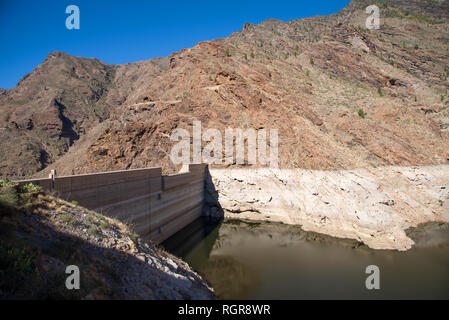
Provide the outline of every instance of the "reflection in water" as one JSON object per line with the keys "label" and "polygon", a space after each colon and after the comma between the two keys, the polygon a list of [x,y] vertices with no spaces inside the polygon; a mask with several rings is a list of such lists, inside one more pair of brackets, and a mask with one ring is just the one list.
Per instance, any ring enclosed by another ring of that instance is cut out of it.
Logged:
{"label": "reflection in water", "polygon": [[207,280],[215,289],[215,294],[221,299],[234,299],[245,298],[245,296],[249,295],[258,284],[258,273],[249,266],[244,265],[237,260],[229,256],[212,256],[208,262],[201,271],[202,274],[207,275]]}
{"label": "reflection in water", "polygon": [[[199,219],[165,242],[164,246],[173,253],[181,257],[207,280],[220,299],[385,299],[426,298],[449,299],[449,228],[445,225],[434,224],[427,228],[422,228],[410,233],[417,243],[417,248],[407,252],[385,251],[372,250],[355,241],[336,239],[314,233],[304,232],[297,227],[271,223],[253,223],[238,221],[230,221],[218,223],[207,219]],[[381,271],[380,278],[381,289],[370,291],[365,288],[365,281],[368,276],[364,271],[368,265],[378,265]]]}

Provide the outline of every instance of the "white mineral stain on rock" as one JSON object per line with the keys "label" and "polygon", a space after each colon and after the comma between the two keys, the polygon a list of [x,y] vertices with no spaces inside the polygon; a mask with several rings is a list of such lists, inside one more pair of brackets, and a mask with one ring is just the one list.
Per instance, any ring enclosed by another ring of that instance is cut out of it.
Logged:
{"label": "white mineral stain on rock", "polygon": [[333,171],[318,171],[298,169],[214,169],[210,170],[213,181],[219,195],[219,201],[225,213],[225,218],[236,218],[265,221],[273,221],[302,226],[303,230],[319,232],[337,237],[355,239],[363,242],[374,249],[408,250],[415,244],[403,231],[422,223],[434,221],[449,222],[449,165],[425,167],[388,167]]}

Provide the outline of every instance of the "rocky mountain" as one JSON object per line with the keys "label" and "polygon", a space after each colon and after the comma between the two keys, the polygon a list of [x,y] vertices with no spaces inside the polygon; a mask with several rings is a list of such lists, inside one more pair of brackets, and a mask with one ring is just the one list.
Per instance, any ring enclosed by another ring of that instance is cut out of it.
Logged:
{"label": "rocky mountain", "polygon": [[[393,165],[416,165],[447,164],[449,160],[449,1],[400,0],[376,1],[354,0],[337,14],[285,22],[271,19],[256,25],[248,23],[227,38],[198,43],[195,47],[174,53],[168,57],[121,65],[108,65],[97,60],[74,57],[59,52],[51,53],[43,63],[20,81],[16,87],[0,93],[0,175],[5,176],[28,176],[45,169],[40,175],[47,174],[50,168],[56,168],[60,174],[67,174],[153,166],[162,166],[167,173],[178,169],[168,158],[174,142],[170,141],[170,134],[176,127],[191,130],[194,120],[201,120],[203,128],[215,128],[223,132],[227,128],[279,129],[279,164],[282,168],[331,169]],[[381,21],[380,30],[369,30],[364,26],[368,15],[364,9],[371,4],[379,5]]]}

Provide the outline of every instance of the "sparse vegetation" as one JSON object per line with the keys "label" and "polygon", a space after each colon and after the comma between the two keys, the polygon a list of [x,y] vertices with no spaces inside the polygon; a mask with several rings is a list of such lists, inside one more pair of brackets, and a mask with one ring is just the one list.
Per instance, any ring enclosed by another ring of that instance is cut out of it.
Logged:
{"label": "sparse vegetation", "polygon": [[[99,214],[80,207],[74,207],[65,201],[40,192],[40,187],[33,185],[20,185],[0,179],[0,198],[7,193],[15,198],[9,202],[12,208],[10,215],[3,216],[5,212],[3,201],[0,205],[1,218],[0,229],[0,299],[38,299],[65,300],[89,298],[94,299],[113,298],[117,299],[142,297],[153,298],[158,297],[153,291],[139,285],[139,280],[168,282],[172,276],[164,273],[168,264],[166,256],[160,256],[157,248],[142,245],[137,234],[130,231],[129,227],[115,219],[109,219]],[[80,290],[67,290],[64,284],[67,276],[64,269],[69,265],[79,265],[81,282]],[[36,206],[32,212],[39,212],[39,216],[24,213],[22,200],[24,195],[32,195],[33,202]],[[127,287],[126,293],[119,289],[123,282],[123,275],[130,278],[135,277],[132,285]],[[180,289],[187,298],[192,290],[181,287],[173,291],[173,297],[178,296]],[[153,258],[157,259],[162,267],[141,263]],[[170,296],[172,289],[166,289],[163,296]],[[205,286],[200,291],[213,296]],[[184,272],[192,274],[190,269],[180,266]],[[160,269],[158,275],[154,278],[154,269]],[[113,232],[101,232],[112,228]],[[173,261],[177,258],[169,257]]]}
{"label": "sparse vegetation", "polygon": [[13,183],[4,180],[0,180],[0,207],[3,207],[5,211],[9,211],[8,212],[17,208],[19,199],[18,194]]}
{"label": "sparse vegetation", "polygon": [[93,236],[97,236],[98,235],[100,231],[99,230],[96,226],[92,226],[87,230],[89,231],[87,231],[89,235]]}
{"label": "sparse vegetation", "polygon": [[35,195],[43,191],[42,187],[30,183],[23,185],[18,185],[12,182],[4,180],[0,180],[0,207],[4,208],[1,211],[8,214],[18,210],[23,210],[29,213],[33,207],[33,202]]}
{"label": "sparse vegetation", "polygon": [[358,114],[360,118],[364,119],[366,116],[366,114],[363,109],[359,109]]}
{"label": "sparse vegetation", "polygon": [[19,193],[38,193],[43,191],[43,189],[41,186],[35,185],[31,183],[27,183],[29,184],[25,184],[19,187]]}
{"label": "sparse vegetation", "polygon": [[380,88],[379,86],[377,91],[380,97],[383,97],[384,95],[382,91],[381,86]]}
{"label": "sparse vegetation", "polygon": [[135,243],[137,243],[138,238],[139,238],[137,234],[136,233],[132,233],[130,234],[129,235],[130,239]]}
{"label": "sparse vegetation", "polygon": [[75,227],[77,224],[77,222],[75,218],[72,214],[68,213],[64,213],[59,216],[59,217],[61,221],[71,226],[71,227]]}
{"label": "sparse vegetation", "polygon": [[100,224],[100,229],[104,230],[108,228],[109,226],[109,225],[106,221],[102,221]]}
{"label": "sparse vegetation", "polygon": [[229,49],[226,49],[225,54],[227,57],[231,57],[231,53],[230,53]]}

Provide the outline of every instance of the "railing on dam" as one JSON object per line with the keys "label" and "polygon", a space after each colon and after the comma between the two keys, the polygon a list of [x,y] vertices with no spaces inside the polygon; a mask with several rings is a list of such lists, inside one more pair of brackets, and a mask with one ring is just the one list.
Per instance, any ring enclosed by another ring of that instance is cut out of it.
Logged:
{"label": "railing on dam", "polygon": [[18,183],[33,183],[41,186],[48,191],[55,192],[58,197],[68,201],[75,200],[82,206],[130,224],[137,233],[145,240],[149,240],[157,244],[163,241],[193,221],[201,216],[204,197],[204,182],[207,166],[203,164],[196,164],[182,170],[187,172],[169,176],[162,175],[162,168],[139,169],[91,174],[18,181]]}

